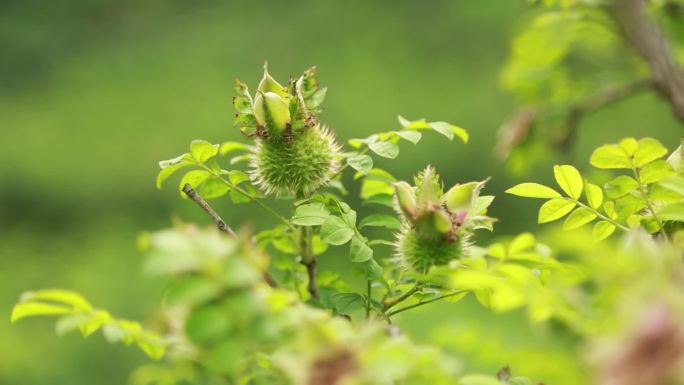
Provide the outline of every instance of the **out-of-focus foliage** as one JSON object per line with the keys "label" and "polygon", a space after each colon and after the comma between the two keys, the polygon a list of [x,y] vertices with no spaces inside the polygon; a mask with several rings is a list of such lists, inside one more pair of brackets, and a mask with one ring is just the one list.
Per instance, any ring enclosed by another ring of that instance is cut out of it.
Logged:
{"label": "out-of-focus foliage", "polygon": [[[470,384],[497,383],[493,376],[508,363],[513,373],[500,370],[501,381],[519,384],[519,373],[548,384],[586,384],[600,373],[627,374],[641,385],[651,380],[626,369],[639,367],[641,373],[663,372],[661,364],[677,360],[676,354],[659,361],[639,353],[652,329],[677,342],[678,300],[654,299],[657,290],[678,291],[670,276],[677,266],[658,262],[661,249],[644,240],[617,245],[617,235],[595,244],[585,227],[567,232],[547,225],[531,237],[534,203],[500,193],[514,183],[489,156],[496,127],[512,106],[496,89],[496,76],[512,31],[534,26],[530,19],[549,9],[564,11],[605,4],[591,1],[544,1],[523,15],[524,2],[462,2],[400,3],[388,1],[342,3],[306,1],[289,4],[246,2],[186,4],[152,1],[95,2],[78,0],[51,4],[12,0],[1,5],[0,129],[0,171],[8,182],[0,192],[0,253],[4,268],[0,303],[8,310],[21,291],[34,287],[68,287],[77,289],[115,314],[142,320],[145,328],[163,336],[184,335],[183,352],[170,349],[162,362],[143,365],[130,376],[131,384],[226,382],[224,375],[211,374],[193,355],[210,349],[189,340],[183,325],[166,321],[188,319],[162,301],[161,311],[155,304],[163,286],[167,297],[189,275],[214,277],[226,257],[221,234],[181,226],[140,238],[150,251],[145,268],[154,278],[142,280],[132,240],[139,229],[162,227],[169,215],[206,220],[190,201],[173,200],[174,188],[159,195],[151,184],[156,162],[195,137],[206,138],[190,147],[222,150],[212,158],[231,173],[222,176],[259,200],[263,194],[244,179],[249,149],[230,126],[230,91],[233,75],[248,76],[268,57],[281,76],[316,62],[332,91],[328,97],[324,120],[334,127],[339,142],[380,131],[377,137],[352,142],[340,165],[358,171],[361,185],[352,184],[353,173],[332,181],[321,196],[293,207],[274,201],[274,208],[294,225],[316,228],[330,218],[326,239],[340,242],[353,233],[345,247],[331,246],[313,233],[313,254],[318,257],[319,300],[336,316],[351,315],[352,325],[334,327],[354,334],[354,338],[335,340],[377,347],[389,341],[382,330],[363,327],[368,297],[378,299],[386,289],[400,295],[411,289],[414,277],[392,276],[392,232],[400,231],[403,219],[389,210],[396,180],[407,180],[428,161],[436,166],[448,188],[456,181],[481,180],[490,175],[485,193],[498,195],[488,214],[498,218],[496,238],[486,230],[475,233],[468,258],[433,269],[443,289],[427,286],[406,299],[391,319],[411,341],[405,345],[421,353],[392,361],[412,368],[419,356],[431,365],[448,365],[446,372]],[[647,93],[590,115],[568,154],[555,154],[547,144],[560,142],[564,107],[556,115],[531,106],[517,114],[517,129],[534,123],[533,136],[508,158],[513,169],[549,170],[552,163],[572,164],[598,189],[611,179],[610,170],[592,170],[584,165],[594,147],[627,136],[653,136],[671,150],[679,135],[665,102]],[[0,325],[0,383],[121,384],[130,369],[147,359],[143,354],[91,338],[81,342],[77,335],[54,340],[44,321]],[[230,224],[248,223],[271,258],[255,253],[257,271],[267,266],[294,296],[309,301],[306,267],[297,262],[295,234],[285,223],[267,230],[276,220],[252,205],[233,205],[250,199],[217,180],[197,187],[205,197],[226,195],[211,202]],[[607,83],[607,90],[648,89],[640,80],[646,69],[630,51],[606,47],[606,51],[592,52],[567,74],[567,88],[577,97],[605,79],[636,74],[637,82]],[[654,14],[672,40],[681,40],[682,24],[673,1],[651,1]],[[383,270],[390,289],[374,283],[368,296],[365,274],[353,274],[355,268],[371,266],[368,249]],[[439,122],[390,122],[398,110],[410,116],[442,117],[469,128],[470,133]],[[454,146],[440,136],[404,127],[425,126],[471,144]],[[529,79],[532,88],[554,83],[555,70]],[[310,341],[318,336],[301,334],[308,342],[289,345],[300,353],[316,351]],[[609,30],[603,26],[571,28],[558,16],[557,26],[577,37],[580,29]],[[671,175],[657,184],[679,192],[683,182]],[[597,283],[613,298],[593,307]],[[591,56],[614,63],[613,55],[627,58],[612,71]],[[550,186],[551,171],[525,177]],[[597,49],[593,41],[566,43],[583,51]],[[342,210],[326,193],[338,194],[350,207]],[[618,35],[604,34],[598,42],[621,44]],[[673,204],[665,216],[680,219],[683,211]],[[633,284],[645,289],[632,300],[626,299]],[[458,269],[468,281],[455,281],[452,269]],[[401,349],[382,349],[380,360]],[[366,373],[381,367],[364,360]],[[676,226],[664,225],[677,243]],[[637,260],[652,251],[652,264]],[[447,356],[428,344],[448,349]],[[379,312],[371,301],[371,319]],[[378,335],[378,344],[364,338]],[[182,269],[165,270],[178,262]],[[315,319],[327,323],[330,314]],[[662,282],[650,291],[653,279]],[[602,274],[621,277],[609,281]]]}
{"label": "out-of-focus foliage", "polygon": [[[562,230],[570,232],[596,220],[591,238],[601,243],[619,228],[628,247],[606,247],[614,259],[612,268],[599,266],[584,248],[575,258],[560,259],[552,246],[539,243],[531,232],[484,247],[472,242],[475,230],[494,230],[494,219],[486,214],[495,197],[480,194],[486,181],[462,183],[445,190],[442,179],[430,165],[415,176],[413,186],[372,165],[374,161],[368,154],[395,159],[400,138],[415,144],[422,138],[419,129],[432,129],[452,140],[456,135],[467,141],[467,131],[450,123],[400,120],[403,129],[349,141],[354,150],[344,151],[334,144],[333,131],[322,131],[319,118],[322,96],[311,102],[319,87],[312,69],[282,87],[266,70],[254,96],[238,81],[235,124],[256,144],[192,142],[189,152],[161,163],[157,186],[181,169],[180,190],[211,216],[219,230],[202,230],[180,223],[173,229],[144,235],[138,244],[148,250],[147,271],[170,278],[163,302],[163,338],[142,330],[138,324],[112,318],[108,312],[94,309],[78,293],[50,289],[26,294],[13,310],[12,320],[33,316],[61,315],[57,331],[80,328],[84,337],[101,327],[109,340],[136,344],[155,360],[168,351],[164,365],[142,367],[130,377],[135,384],[213,383],[270,384],[530,384],[528,377],[515,377],[503,361],[497,374],[463,374],[460,363],[439,348],[416,345],[391,322],[399,314],[440,301],[458,302],[470,293],[485,307],[499,313],[526,307],[530,323],[557,322],[574,341],[574,357],[581,369],[590,371],[588,378],[616,384],[659,384],[677,378],[684,365],[684,329],[678,326],[682,305],[675,300],[684,241],[684,189],[681,146],[671,153],[658,140],[629,138],[596,149],[589,160],[597,169],[626,169],[634,176],[619,175],[601,186],[589,183],[573,165],[555,165],[554,176],[560,191],[537,183],[521,183],[506,191],[516,196],[547,199],[538,214],[540,224],[568,216]],[[229,195],[234,203],[253,202],[279,222],[275,227],[263,229],[254,236],[234,234],[205,200]],[[357,221],[357,212],[345,199],[349,192],[341,177],[348,168],[360,185],[359,194],[365,203],[394,208],[398,217],[380,211]],[[317,268],[317,261],[336,247],[349,244],[349,259],[363,285],[337,271]],[[625,326],[621,306],[642,310],[644,321]],[[291,214],[283,215],[270,206],[269,196],[290,202]],[[395,242],[364,233],[370,226],[394,231]],[[624,305],[623,278],[634,279],[635,292]],[[275,153],[297,171],[262,159]],[[590,347],[600,359],[591,361],[578,352]],[[310,145],[321,138],[330,145]],[[652,281],[657,280],[662,287],[653,291]],[[654,347],[664,350],[649,356]]]}
{"label": "out-of-focus foliage", "polygon": [[[550,156],[549,147],[568,152],[575,145],[583,120],[599,110],[636,94],[648,91],[659,92],[663,89],[653,78],[645,59],[639,55],[640,47],[631,47],[624,30],[631,27],[621,25],[619,20],[621,8],[636,7],[641,2],[617,1],[534,1],[537,13],[512,42],[510,55],[500,75],[502,87],[516,97],[520,108],[500,129],[496,152],[499,157],[508,160],[509,168],[518,174],[529,169],[531,160]],[[648,1],[648,16],[661,25],[666,37],[663,49],[672,51],[680,65],[684,64],[684,48],[682,11],[684,6],[678,1]]]}

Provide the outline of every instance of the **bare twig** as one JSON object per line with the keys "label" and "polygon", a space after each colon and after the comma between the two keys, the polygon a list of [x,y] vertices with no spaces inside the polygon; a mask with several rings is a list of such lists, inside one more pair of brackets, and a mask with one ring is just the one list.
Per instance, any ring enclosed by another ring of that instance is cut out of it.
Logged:
{"label": "bare twig", "polygon": [[219,230],[228,234],[232,236],[236,236],[236,234],[216,212],[192,187],[190,184],[185,184],[182,189],[182,190],[186,195],[200,206],[212,219],[216,225]]}
{"label": "bare twig", "polygon": [[[190,184],[185,184],[182,190],[185,194],[206,212],[213,220],[219,230],[232,236],[236,237],[237,235],[232,229],[209,204],[206,200],[199,195],[191,186]],[[263,271],[262,273],[264,281],[270,286],[274,288],[278,286],[277,282],[271,274],[267,271]]]}
{"label": "bare twig", "polygon": [[668,100],[674,113],[680,121],[684,122],[684,72],[678,65],[673,55],[672,50],[660,26],[653,22],[646,13],[646,0],[616,0],[612,12],[626,42],[638,53],[648,66],[657,90]]}

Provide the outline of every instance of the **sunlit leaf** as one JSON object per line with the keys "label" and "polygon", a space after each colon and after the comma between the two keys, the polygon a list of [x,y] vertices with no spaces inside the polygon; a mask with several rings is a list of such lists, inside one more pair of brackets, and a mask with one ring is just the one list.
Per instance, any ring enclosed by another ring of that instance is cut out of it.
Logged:
{"label": "sunlit leaf", "polygon": [[604,185],[606,195],[610,198],[614,199],[623,196],[631,191],[637,189],[639,185],[637,181],[633,178],[629,176],[624,175],[620,175]]}
{"label": "sunlit leaf", "polygon": [[605,145],[598,148],[593,152],[590,158],[590,163],[595,167],[603,169],[630,168],[632,167],[632,163],[629,157],[622,148],[617,145],[612,144],[610,145]]}
{"label": "sunlit leaf", "polygon": [[561,218],[567,214],[575,207],[575,203],[571,201],[564,199],[552,199],[544,203],[541,207],[539,211],[538,218],[538,223],[544,223],[553,221]]}
{"label": "sunlit leaf", "polygon": [[554,190],[550,188],[540,184],[534,183],[522,183],[517,185],[506,190],[505,192],[514,195],[523,197],[534,198],[560,198],[561,194]]}
{"label": "sunlit leaf", "polygon": [[664,160],[656,160],[644,166],[640,173],[640,178],[641,182],[645,184],[649,184],[657,182],[668,176],[675,175],[675,173],[672,167],[669,163]]}
{"label": "sunlit leaf", "polygon": [[219,153],[219,145],[215,145],[211,143],[204,140],[192,140],[190,147],[190,152],[193,158],[199,162],[205,162]]}
{"label": "sunlit leaf", "polygon": [[585,189],[585,193],[589,206],[597,210],[601,205],[603,201],[603,190],[598,186],[590,183],[586,183]]}
{"label": "sunlit leaf", "polygon": [[638,141],[638,148],[634,155],[634,163],[636,167],[642,167],[649,163],[666,155],[668,151],[660,142],[655,139],[651,138],[644,138]]}
{"label": "sunlit leaf", "polygon": [[592,237],[595,242],[600,241],[608,237],[615,231],[616,227],[615,225],[607,221],[598,221],[594,226],[592,233]]}
{"label": "sunlit leaf", "polygon": [[563,191],[569,196],[575,199],[579,198],[582,192],[584,184],[581,175],[577,169],[570,165],[556,165],[554,168],[554,176],[556,181]]}
{"label": "sunlit leaf", "polygon": [[578,207],[568,216],[563,225],[563,230],[569,230],[573,229],[578,228],[594,220],[597,216],[595,213],[588,209],[583,207]]}

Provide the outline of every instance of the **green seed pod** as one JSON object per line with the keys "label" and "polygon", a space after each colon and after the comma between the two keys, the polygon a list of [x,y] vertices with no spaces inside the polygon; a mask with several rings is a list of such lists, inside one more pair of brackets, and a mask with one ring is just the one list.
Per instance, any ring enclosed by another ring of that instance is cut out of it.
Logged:
{"label": "green seed pod", "polygon": [[288,102],[274,92],[258,92],[254,102],[254,115],[258,124],[267,129],[267,131],[273,134],[282,133],[287,127],[290,124],[291,120]]}
{"label": "green seed pod", "polygon": [[402,181],[394,184],[396,197],[397,197],[397,203],[402,213],[406,216],[410,218],[415,218],[417,213],[417,209],[415,193],[413,189],[408,183]]}
{"label": "green seed pod", "polygon": [[288,96],[285,88],[272,77],[268,72],[267,68],[267,64],[265,62],[264,67],[264,73],[262,78],[258,86],[257,90],[263,93],[272,92],[278,95],[283,98],[287,98]]}
{"label": "green seed pod", "polygon": [[318,125],[292,136],[290,140],[282,141],[263,139],[258,139],[251,155],[250,166],[251,166],[250,175],[253,182],[263,191],[268,194],[275,194],[276,196],[293,195],[307,196],[326,184],[339,169],[340,149],[331,132],[326,128]]}
{"label": "green seed pod", "polygon": [[477,196],[482,185],[480,182],[468,182],[470,183],[460,184],[453,187],[444,194],[443,200],[449,210],[453,212],[457,212],[467,210],[471,207],[473,201]]}

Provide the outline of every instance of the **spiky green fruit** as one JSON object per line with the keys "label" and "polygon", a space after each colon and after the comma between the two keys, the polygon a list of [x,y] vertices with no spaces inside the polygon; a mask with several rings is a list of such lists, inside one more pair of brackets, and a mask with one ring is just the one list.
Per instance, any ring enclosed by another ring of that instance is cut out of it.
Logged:
{"label": "spiky green fruit", "polygon": [[278,196],[288,195],[307,196],[329,182],[331,178],[339,169],[340,149],[329,129],[318,125],[292,136],[287,140],[257,139],[250,161],[251,169],[250,174],[253,182],[266,193]]}
{"label": "spiky green fruit", "polygon": [[449,261],[460,258],[467,254],[469,247],[467,240],[471,237],[472,228],[476,228],[476,220],[482,221],[489,218],[471,212],[484,182],[473,182],[457,185],[445,193],[440,177],[430,165],[414,178],[415,188],[404,182],[395,182],[395,205],[402,218],[403,225],[397,236],[396,249],[403,265],[425,274],[431,266],[447,264]]}
{"label": "spiky green fruit", "polygon": [[464,236],[454,240],[448,240],[441,236],[425,236],[409,226],[405,226],[397,236],[395,247],[401,262],[407,268],[420,273],[427,273],[432,266],[439,266],[448,264],[451,260],[456,260],[465,256],[469,248],[468,237]]}

